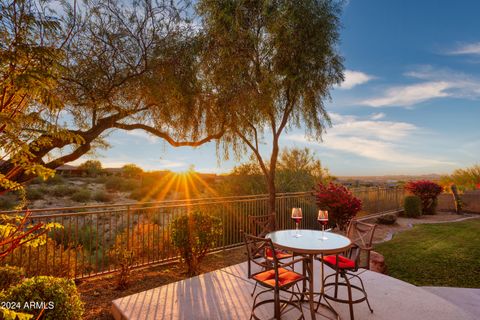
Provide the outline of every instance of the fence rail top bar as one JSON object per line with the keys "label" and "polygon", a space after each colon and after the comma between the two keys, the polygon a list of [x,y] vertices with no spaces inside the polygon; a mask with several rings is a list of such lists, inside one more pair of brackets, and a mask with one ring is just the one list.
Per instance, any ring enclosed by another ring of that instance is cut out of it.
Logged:
{"label": "fence rail top bar", "polygon": [[[69,212],[81,210],[88,210],[97,209],[99,211],[103,209],[124,208],[128,208],[132,209],[137,208],[141,208],[145,206],[157,207],[164,206],[168,204],[181,205],[198,204],[198,202],[222,202],[230,200],[232,201],[236,201],[244,199],[253,199],[258,200],[261,198],[268,198],[269,194],[260,194],[256,195],[231,196],[219,197],[208,197],[191,199],[171,200],[154,201],[146,202],[131,202],[107,205],[93,205],[64,207],[57,207],[38,209],[29,209],[30,213],[55,212],[62,211]],[[396,187],[360,187],[358,188],[349,188],[353,192],[364,192],[372,189],[381,190],[389,190],[398,188]],[[303,191],[299,192],[277,193],[276,197],[292,197],[312,194],[312,191]],[[0,211],[0,214],[19,214],[24,212],[26,210],[10,210],[6,211]]]}
{"label": "fence rail top bar", "polygon": [[[190,199],[172,200],[167,200],[147,202],[133,202],[116,204],[106,205],[88,205],[84,206],[62,207],[58,207],[38,209],[29,209],[30,212],[35,213],[42,212],[65,211],[70,211],[90,209],[101,209],[129,207],[133,209],[134,208],[151,205],[152,206],[157,205],[159,206],[167,204],[196,204],[199,202],[222,202],[228,200],[235,201],[245,199],[249,200],[250,199],[258,200],[260,198],[268,198],[269,194],[260,194],[256,195],[233,196],[219,197],[210,197]],[[311,194],[311,191],[307,191],[303,192],[277,193],[276,197],[290,197]],[[16,214],[24,212],[26,210],[11,210],[7,211],[0,211],[0,214]]]}

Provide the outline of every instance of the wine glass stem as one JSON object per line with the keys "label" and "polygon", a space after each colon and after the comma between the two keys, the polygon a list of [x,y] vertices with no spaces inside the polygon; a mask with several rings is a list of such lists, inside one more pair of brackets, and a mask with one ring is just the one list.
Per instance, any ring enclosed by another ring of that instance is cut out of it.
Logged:
{"label": "wine glass stem", "polygon": [[299,224],[300,223],[296,222],[296,230],[297,236],[299,232],[298,233],[299,228]]}
{"label": "wine glass stem", "polygon": [[324,239],[324,227],[325,227],[322,223],[322,239]]}

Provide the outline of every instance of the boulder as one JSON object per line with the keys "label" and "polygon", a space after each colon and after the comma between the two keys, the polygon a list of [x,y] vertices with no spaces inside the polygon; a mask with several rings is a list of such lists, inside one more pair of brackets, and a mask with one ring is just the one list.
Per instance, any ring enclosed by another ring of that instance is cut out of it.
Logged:
{"label": "boulder", "polygon": [[377,218],[377,223],[381,224],[390,225],[395,223],[397,219],[397,215],[394,213],[387,213]]}
{"label": "boulder", "polygon": [[386,274],[387,270],[387,265],[386,267],[384,256],[377,252],[373,251],[371,251],[370,256],[370,270],[376,272],[384,274]]}

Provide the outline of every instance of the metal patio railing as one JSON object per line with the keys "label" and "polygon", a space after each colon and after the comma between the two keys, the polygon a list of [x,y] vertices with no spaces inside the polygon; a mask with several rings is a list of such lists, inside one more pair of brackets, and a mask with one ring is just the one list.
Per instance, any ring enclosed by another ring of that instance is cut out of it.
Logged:
{"label": "metal patio railing", "polygon": [[[214,251],[235,247],[242,244],[239,230],[247,230],[248,215],[262,215],[267,214],[268,195],[259,195],[195,199],[187,200],[173,200],[157,202],[59,208],[39,209],[32,210],[31,222],[54,222],[62,224],[64,228],[49,232],[46,244],[34,248],[23,246],[15,250],[3,263],[24,267],[28,276],[41,274],[82,278],[115,271],[119,253],[126,251],[133,253],[133,266],[137,267],[168,262],[179,258],[170,240],[171,228],[170,222],[177,217],[196,210],[208,212],[220,218],[222,222],[223,233]],[[278,193],[276,202],[277,228],[282,229],[291,228],[290,212],[292,207],[301,207],[303,211],[302,228],[317,229],[316,218],[317,207],[312,192]],[[363,215],[395,210],[401,208],[403,201],[403,188],[360,188],[351,191],[363,201]]]}

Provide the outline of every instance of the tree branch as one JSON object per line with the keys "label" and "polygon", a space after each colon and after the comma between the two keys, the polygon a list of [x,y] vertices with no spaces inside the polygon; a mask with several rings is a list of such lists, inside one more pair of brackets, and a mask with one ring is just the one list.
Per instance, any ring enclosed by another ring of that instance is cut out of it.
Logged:
{"label": "tree branch", "polygon": [[171,145],[175,147],[186,146],[193,146],[193,147],[202,145],[213,140],[217,140],[221,138],[225,132],[223,128],[217,133],[209,135],[202,139],[194,141],[177,141],[173,138],[167,133],[158,129],[139,123],[135,124],[114,123],[112,127],[119,128],[125,130],[136,130],[138,129],[143,130],[163,139]]}

